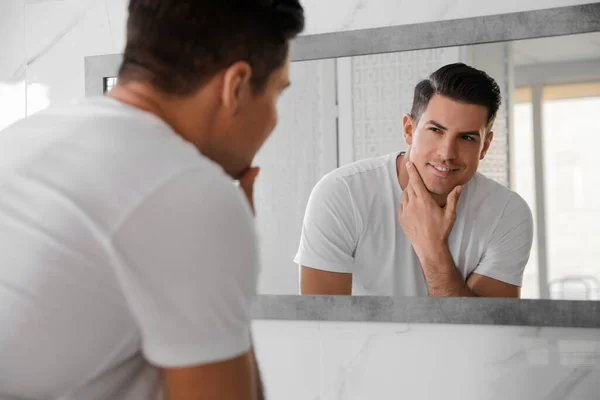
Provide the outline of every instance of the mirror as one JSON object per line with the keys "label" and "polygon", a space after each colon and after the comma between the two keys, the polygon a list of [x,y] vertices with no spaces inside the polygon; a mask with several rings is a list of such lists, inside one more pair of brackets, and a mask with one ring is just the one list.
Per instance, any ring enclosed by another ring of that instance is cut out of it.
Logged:
{"label": "mirror", "polygon": [[[321,178],[335,169],[358,161],[407,150],[402,124],[403,115],[410,112],[416,83],[444,65],[460,61],[486,72],[498,83],[502,93],[502,102],[495,120],[493,141],[478,169],[480,173],[518,193],[531,209],[535,226],[531,255],[522,275],[521,298],[599,300],[600,296],[600,265],[596,264],[596,245],[600,240],[596,228],[600,223],[600,202],[596,196],[595,150],[600,131],[593,118],[600,108],[600,32],[457,47],[450,47],[322,60],[293,62],[290,69],[291,87],[283,96],[279,105],[279,125],[255,160],[261,169],[256,189],[257,224],[261,243],[263,265],[259,288],[260,294],[299,294],[299,266],[293,261],[298,249],[307,203],[314,187]],[[370,282],[393,279],[391,275],[365,273],[358,284],[375,288],[367,294],[388,295],[394,291],[376,292],[385,285]],[[389,219],[396,220],[396,210],[388,209]],[[381,261],[373,256],[371,269]],[[382,249],[396,245],[379,242]],[[415,288],[413,295],[428,294]],[[309,240],[319,241],[317,235]]]}
{"label": "mirror", "polygon": [[[598,107],[600,75],[600,49],[598,35],[600,28],[600,4],[594,4],[501,15],[299,37],[292,45],[291,87],[279,102],[279,125],[255,160],[262,170],[256,183],[257,227],[261,242],[262,262],[259,290],[261,294],[299,294],[300,269],[293,260],[298,250],[308,200],[316,184],[328,173],[356,162],[406,150],[402,117],[410,111],[415,84],[438,68],[449,63],[463,62],[486,72],[498,82],[503,100],[494,123],[494,139],[478,169],[483,175],[519,194],[531,210],[534,230],[531,254],[522,274],[521,298],[599,300],[599,268],[594,262],[596,238],[594,228],[598,220],[594,189],[596,185],[592,152],[598,132],[590,118]],[[86,57],[86,96],[98,95],[113,86],[122,55]],[[413,293],[384,292],[354,293],[359,294],[424,295],[428,293],[413,289]],[[394,204],[388,208],[391,220],[396,218]],[[378,266],[378,256],[365,264]],[[377,246],[387,249],[385,236]],[[378,280],[366,274],[361,280]],[[480,217],[467,220],[481,222]]]}

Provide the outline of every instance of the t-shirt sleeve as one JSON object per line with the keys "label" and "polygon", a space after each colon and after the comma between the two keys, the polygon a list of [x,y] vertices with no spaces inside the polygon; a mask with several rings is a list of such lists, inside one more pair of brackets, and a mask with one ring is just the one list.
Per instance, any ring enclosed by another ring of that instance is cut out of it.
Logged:
{"label": "t-shirt sleeve", "polygon": [[163,185],[147,197],[125,220],[113,237],[113,243],[118,259],[117,275],[124,293],[141,332],[143,354],[150,363],[162,367],[177,367],[202,364],[233,358],[250,350],[250,306],[255,297],[258,269],[258,255],[254,222],[249,206],[240,190],[222,173],[209,179],[205,169],[201,171],[195,169],[183,173]]}
{"label": "t-shirt sleeve", "polygon": [[485,252],[474,272],[516,286],[522,286],[523,272],[529,258],[533,240],[533,220],[529,205],[517,194],[511,191],[509,199],[501,217],[491,237]]}
{"label": "t-shirt sleeve", "polygon": [[310,196],[304,218],[299,247],[294,263],[316,269],[334,272],[352,273],[354,264],[354,251],[356,247],[358,227],[357,215],[350,191],[346,183],[342,180],[332,176],[325,176],[314,188]]}

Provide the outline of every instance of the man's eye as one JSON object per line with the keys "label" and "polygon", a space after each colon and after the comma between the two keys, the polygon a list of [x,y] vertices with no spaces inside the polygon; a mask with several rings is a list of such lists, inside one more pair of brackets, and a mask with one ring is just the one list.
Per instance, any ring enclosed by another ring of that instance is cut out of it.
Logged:
{"label": "man's eye", "polygon": [[434,127],[430,127],[429,129],[434,132],[439,133],[441,133],[441,130],[438,128]]}
{"label": "man's eye", "polygon": [[469,136],[465,135],[464,137],[463,135],[463,139],[471,141],[472,141],[476,140],[471,136]]}

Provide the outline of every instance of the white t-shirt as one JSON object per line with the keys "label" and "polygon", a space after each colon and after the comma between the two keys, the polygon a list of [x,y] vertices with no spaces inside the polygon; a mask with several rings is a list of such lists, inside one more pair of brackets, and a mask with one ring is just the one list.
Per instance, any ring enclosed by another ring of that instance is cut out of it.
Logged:
{"label": "white t-shirt", "polygon": [[44,111],[0,132],[0,398],[74,399],[145,399],[161,397],[157,366],[174,367],[201,364],[234,357],[250,350],[249,307],[256,294],[258,259],[254,221],[247,200],[221,168],[203,156],[155,116],[106,97],[94,99],[69,108]]}
{"label": "white t-shirt", "polygon": [[[329,173],[313,189],[307,206],[296,263],[315,269],[353,274],[353,295],[405,296],[422,296],[428,293],[421,266],[397,219],[397,207],[402,201],[396,166],[397,152],[386,156],[355,162]],[[449,239],[449,247],[456,266],[465,280],[473,272],[520,287],[524,268],[529,257],[533,236],[532,216],[529,207],[521,197],[507,188],[477,173],[464,187],[457,205],[457,217]]]}

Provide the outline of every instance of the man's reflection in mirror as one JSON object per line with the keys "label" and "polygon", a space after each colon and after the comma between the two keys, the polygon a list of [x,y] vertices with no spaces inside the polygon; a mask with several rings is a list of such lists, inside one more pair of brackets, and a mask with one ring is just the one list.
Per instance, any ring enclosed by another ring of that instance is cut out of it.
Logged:
{"label": "man's reflection in mirror", "polygon": [[412,109],[403,118],[403,135],[408,146],[407,151],[359,161],[339,168],[322,178],[312,191],[304,219],[300,243],[295,262],[301,266],[301,293],[306,294],[374,295],[387,296],[452,296],[519,297],[524,269],[529,257],[533,238],[533,219],[528,205],[517,193],[477,172],[478,167],[493,142],[493,124],[501,102],[501,94],[497,83],[484,72],[460,63],[443,66],[415,87]]}

